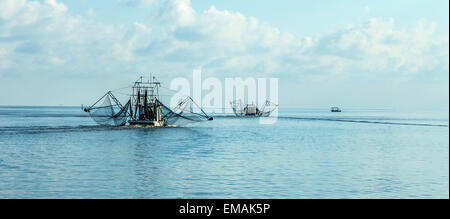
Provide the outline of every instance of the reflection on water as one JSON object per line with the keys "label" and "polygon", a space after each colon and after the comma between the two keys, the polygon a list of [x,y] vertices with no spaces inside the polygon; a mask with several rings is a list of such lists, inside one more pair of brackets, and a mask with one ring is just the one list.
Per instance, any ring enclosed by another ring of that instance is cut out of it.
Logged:
{"label": "reflection on water", "polygon": [[281,117],[274,126],[260,126],[257,119],[218,117],[212,122],[202,123],[193,127],[177,128],[112,128],[96,126],[90,119],[79,115],[78,108],[33,108],[24,107],[8,108],[0,107],[0,198],[449,198],[449,168],[448,113],[406,113],[387,111],[352,111],[339,114],[334,114],[318,110],[294,110],[281,112]]}

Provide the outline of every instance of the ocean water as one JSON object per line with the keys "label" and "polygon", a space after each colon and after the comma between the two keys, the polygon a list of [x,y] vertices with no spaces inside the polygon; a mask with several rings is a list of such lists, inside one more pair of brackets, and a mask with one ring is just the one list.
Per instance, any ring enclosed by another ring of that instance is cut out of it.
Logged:
{"label": "ocean water", "polygon": [[449,198],[449,126],[448,111],[406,112],[387,110],[347,110],[342,113],[331,113],[327,110],[281,109],[276,123],[272,125],[260,125],[258,119],[217,116],[214,121],[201,123],[191,127],[169,128],[117,128],[99,127],[77,107],[0,107],[0,198],[289,198]]}

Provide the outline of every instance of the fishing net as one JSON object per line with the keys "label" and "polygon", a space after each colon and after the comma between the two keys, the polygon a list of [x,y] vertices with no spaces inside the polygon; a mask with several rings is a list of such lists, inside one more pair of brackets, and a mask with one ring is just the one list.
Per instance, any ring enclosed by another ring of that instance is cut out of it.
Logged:
{"label": "fishing net", "polygon": [[278,108],[278,105],[271,102],[267,100],[261,109],[260,111],[259,109],[259,116],[264,117],[269,117],[272,113],[274,111]]}
{"label": "fishing net", "polygon": [[127,123],[128,115],[128,110],[130,107],[131,103],[129,100],[125,106],[121,106],[120,103],[112,103],[109,92],[95,104],[91,107],[85,110],[96,123],[100,125],[109,126],[123,126]]}
{"label": "fishing net", "polygon": [[238,116],[245,116],[246,112],[244,105],[243,105],[241,100],[236,101],[232,102],[231,101],[231,106],[235,115]]}
{"label": "fishing net", "polygon": [[156,102],[159,109],[161,109],[162,118],[167,125],[176,126],[185,126],[189,124],[196,123],[204,121],[212,120],[212,118],[207,115],[189,96],[187,98],[180,102],[178,105],[171,109],[158,100]]}

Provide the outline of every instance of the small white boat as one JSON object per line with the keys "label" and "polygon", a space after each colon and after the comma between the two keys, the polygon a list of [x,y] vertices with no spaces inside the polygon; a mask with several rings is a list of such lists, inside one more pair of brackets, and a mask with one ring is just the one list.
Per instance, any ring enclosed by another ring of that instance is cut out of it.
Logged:
{"label": "small white boat", "polygon": [[338,107],[331,107],[331,112],[342,112],[342,110]]}

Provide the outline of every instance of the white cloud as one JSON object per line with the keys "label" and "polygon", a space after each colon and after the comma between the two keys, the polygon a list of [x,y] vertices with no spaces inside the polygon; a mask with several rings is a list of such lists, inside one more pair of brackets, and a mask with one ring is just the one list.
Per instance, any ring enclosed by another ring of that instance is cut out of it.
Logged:
{"label": "white cloud", "polygon": [[[162,59],[166,61],[193,63],[197,65],[206,65],[222,72],[232,72],[241,71],[267,73],[281,72],[301,74],[311,72],[319,72],[323,74],[344,72],[348,74],[354,73],[359,74],[377,72],[407,74],[434,71],[440,71],[448,67],[448,36],[443,38],[435,34],[436,24],[425,20],[418,21],[414,27],[396,27],[394,19],[372,19],[366,23],[359,25],[353,25],[333,33],[314,38],[309,37],[299,38],[252,17],[248,17],[240,13],[221,10],[211,7],[207,10],[199,13],[190,8],[188,0],[170,0],[164,2],[160,14],[172,15],[165,18],[170,19],[173,25],[165,33],[165,46],[160,46]],[[437,54],[443,54],[437,58]]]}
{"label": "white cloud", "polygon": [[195,21],[195,11],[191,8],[190,4],[190,0],[162,0],[160,6],[158,17],[160,20],[171,25],[172,28],[179,26],[185,26],[193,24]]}
{"label": "white cloud", "polygon": [[36,1],[18,0],[4,0],[0,2],[0,19],[8,21],[4,25],[9,27],[14,26],[20,26],[29,25],[34,23],[39,20],[46,18],[53,18],[58,16],[67,11],[67,8],[64,4],[56,2],[55,0],[46,0],[41,3]]}
{"label": "white cloud", "polygon": [[37,72],[45,72],[45,74],[60,74],[61,69],[51,69],[47,63],[60,65],[66,63],[71,63],[72,66],[66,66],[74,72],[78,70],[79,74],[83,74],[94,71],[102,65],[108,65],[106,60],[113,55],[112,45],[119,41],[125,30],[119,26],[104,25],[83,17],[70,15],[66,6],[62,3],[53,0],[49,0],[41,2],[36,1],[14,0],[6,0],[0,2],[0,46],[11,52],[4,62],[9,63],[7,71],[16,74],[33,74]]}
{"label": "white cloud", "polygon": [[134,52],[144,47],[150,43],[152,38],[151,33],[152,35],[152,30],[143,23],[135,23],[133,27],[127,31],[125,35],[123,35],[122,39],[114,44],[114,52],[119,60],[121,60],[129,62],[134,60],[135,56]]}
{"label": "white cloud", "polygon": [[[436,23],[424,20],[418,21],[414,28],[396,27],[394,19],[372,19],[365,24],[349,26],[334,33],[313,38],[307,36],[302,38],[280,30],[253,17],[249,17],[240,13],[217,9],[213,6],[202,12],[196,12],[190,5],[190,0],[133,1],[129,0],[119,0],[123,4],[150,4],[157,8],[160,20],[147,23],[137,23],[129,27],[118,24],[114,26],[97,23],[79,16],[73,16],[67,13],[67,6],[54,0],[40,2],[21,0],[5,0],[0,3],[0,37],[12,41],[3,46],[9,50],[25,53],[32,52],[53,57],[60,57],[64,60],[95,62],[97,67],[99,62],[84,59],[99,59],[109,66],[107,59],[113,59],[126,62],[135,62],[144,66],[150,65],[149,58],[151,62],[166,63],[176,63],[180,68],[194,66],[207,66],[217,72],[278,73],[293,73],[298,74],[318,72],[322,74],[341,72],[396,72],[403,74],[432,71],[448,70],[448,36],[439,36],[435,35]],[[19,62],[18,56],[12,58]]]}
{"label": "white cloud", "polygon": [[94,9],[90,8],[89,8],[86,13],[87,13],[88,16],[94,16],[95,14],[95,13]]}
{"label": "white cloud", "polygon": [[0,48],[0,56],[3,56],[7,54],[7,53],[6,49],[2,48]]}
{"label": "white cloud", "polygon": [[116,0],[119,4],[129,6],[149,6],[154,4],[158,1],[156,0]]}
{"label": "white cloud", "polygon": [[[424,20],[419,21],[414,27],[407,29],[406,28],[396,29],[394,19],[385,20],[371,19],[368,23],[354,27],[349,28],[321,38],[319,43],[315,49],[314,53],[318,56],[330,55],[336,57],[335,63],[341,65],[343,60],[350,61],[348,68],[342,69],[348,71],[352,69],[368,71],[371,72],[376,71],[414,73],[439,68],[446,65],[439,64],[434,66],[430,66],[434,61],[438,60],[445,63],[449,56],[444,53],[448,53],[448,38],[437,42],[440,37],[433,34],[436,27],[435,23]],[[441,57],[436,56],[437,53],[445,54]]]}
{"label": "white cloud", "polygon": [[61,65],[66,63],[66,61],[58,57],[52,57],[48,60],[49,62],[50,63],[56,65]]}

